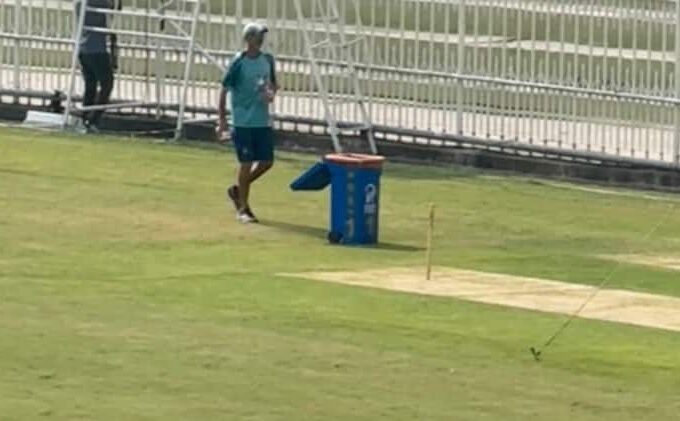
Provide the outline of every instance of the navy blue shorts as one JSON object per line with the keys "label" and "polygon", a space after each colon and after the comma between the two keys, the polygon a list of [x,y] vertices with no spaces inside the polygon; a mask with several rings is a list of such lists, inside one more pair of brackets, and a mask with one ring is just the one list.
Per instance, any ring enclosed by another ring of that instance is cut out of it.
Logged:
{"label": "navy blue shorts", "polygon": [[254,128],[234,127],[232,130],[232,137],[236,150],[238,159],[240,163],[257,162],[273,162],[274,158],[274,141],[272,128],[268,127]]}

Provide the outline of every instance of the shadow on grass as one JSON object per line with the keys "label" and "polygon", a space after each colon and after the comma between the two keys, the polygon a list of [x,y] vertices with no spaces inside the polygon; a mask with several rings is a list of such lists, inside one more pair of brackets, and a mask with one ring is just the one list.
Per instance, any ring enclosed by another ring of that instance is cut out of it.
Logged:
{"label": "shadow on grass", "polygon": [[[317,238],[323,240],[327,238],[328,231],[326,229],[310,226],[302,225],[279,221],[265,220],[261,220],[261,225],[275,229],[289,232],[300,235]],[[424,251],[424,248],[400,244],[380,242],[378,245],[370,247],[365,247],[366,250],[378,250],[404,252],[420,252]]]}
{"label": "shadow on grass", "polygon": [[311,226],[301,225],[278,221],[266,220],[261,220],[260,223],[261,225],[272,228],[282,231],[287,231],[295,234],[318,238],[325,239],[327,235],[327,230],[320,228]]}

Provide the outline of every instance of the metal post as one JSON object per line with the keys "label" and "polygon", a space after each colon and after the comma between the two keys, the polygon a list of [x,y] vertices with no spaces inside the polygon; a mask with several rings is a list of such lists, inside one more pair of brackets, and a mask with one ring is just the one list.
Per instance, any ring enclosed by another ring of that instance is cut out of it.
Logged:
{"label": "metal post", "polygon": [[21,19],[22,0],[16,0],[15,5],[14,22],[15,20],[14,28],[14,32],[16,36],[14,43],[14,87],[17,92],[21,89],[20,79],[20,35],[20,28],[22,24]]}
{"label": "metal post", "polygon": [[75,76],[78,63],[78,58],[81,46],[80,42],[82,35],[86,13],[87,5],[87,0],[81,0],[77,25],[73,35],[73,52],[69,78],[69,87],[67,93],[65,112],[64,113],[62,123],[62,129],[65,129],[68,123],[68,120],[73,107],[73,98],[75,86]]}
{"label": "metal post", "polygon": [[[465,26],[465,11],[466,9],[465,0],[460,0],[458,14],[458,33],[457,70],[457,74],[465,74],[465,68],[464,63],[465,57],[465,33],[466,35]],[[457,131],[459,135],[463,135],[464,131],[463,126],[463,106],[464,90],[463,81],[459,80],[457,88],[457,112],[456,116],[457,122]]]}
{"label": "metal post", "polygon": [[243,13],[244,15],[243,6],[243,0],[236,0],[236,11],[234,31],[235,31],[234,36],[232,40],[233,46],[232,48],[237,52],[242,46],[242,36],[241,34],[243,30]]}
{"label": "metal post", "polygon": [[156,78],[155,82],[156,96],[156,118],[160,120],[162,112],[161,105],[164,102],[164,91],[165,69],[165,54],[160,43],[157,41],[155,41],[156,45],[156,53],[155,68]]}
{"label": "metal post", "polygon": [[[680,0],[676,6],[675,39],[675,95],[676,99],[680,99]],[[680,166],[680,105],[674,105],[674,133],[673,156],[673,161],[676,166]]]}
{"label": "metal post", "polygon": [[[160,119],[163,111],[160,106],[164,101],[164,85],[163,83],[165,79],[164,69],[165,65],[165,55],[161,43],[155,40],[156,50],[155,70],[156,76],[156,109],[155,111],[156,119]],[[165,3],[161,2],[160,6],[157,8],[156,12],[161,16],[165,16],[165,8],[167,7]],[[159,33],[165,32],[166,24],[165,20],[161,20],[158,24]]]}
{"label": "metal post", "polygon": [[175,132],[175,140],[178,140],[182,135],[184,120],[184,114],[186,107],[189,80],[194,59],[194,53],[196,44],[196,40],[195,40],[199,14],[202,2],[198,1],[194,4],[193,18],[188,46],[186,54],[186,59],[180,100],[177,118],[177,124]]}

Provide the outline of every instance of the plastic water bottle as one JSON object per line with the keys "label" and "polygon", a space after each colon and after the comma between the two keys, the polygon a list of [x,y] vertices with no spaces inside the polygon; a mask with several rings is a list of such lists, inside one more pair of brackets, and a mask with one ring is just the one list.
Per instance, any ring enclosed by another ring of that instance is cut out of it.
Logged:
{"label": "plastic water bottle", "polygon": [[262,93],[263,95],[266,91],[266,82],[263,76],[258,79],[257,86],[258,92]]}
{"label": "plastic water bottle", "polygon": [[258,92],[259,92],[262,98],[265,102],[270,102],[272,97],[273,97],[273,92],[264,77],[260,77],[258,80],[257,85]]}

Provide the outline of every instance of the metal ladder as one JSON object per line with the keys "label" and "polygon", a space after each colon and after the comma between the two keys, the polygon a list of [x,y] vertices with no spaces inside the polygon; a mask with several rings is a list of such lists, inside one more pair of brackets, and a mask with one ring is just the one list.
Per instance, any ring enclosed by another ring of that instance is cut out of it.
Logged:
{"label": "metal ladder", "polygon": [[[152,39],[158,42],[174,43],[183,47],[182,52],[186,54],[183,73],[182,86],[178,103],[178,112],[175,130],[175,139],[182,137],[185,120],[185,114],[189,81],[196,52],[201,53],[222,70],[223,66],[197,43],[195,39],[198,20],[202,4],[202,0],[158,0],[157,8],[144,11],[125,11],[115,7],[111,9],[91,7],[87,4],[88,0],[81,0],[81,5],[73,38],[73,51],[65,109],[62,124],[62,129],[66,129],[71,121],[70,117],[76,109],[74,102],[74,96],[80,44],[84,31],[97,32],[111,35]],[[115,29],[111,27],[103,28],[85,26],[85,16],[88,11],[101,13],[111,18],[116,16],[127,17],[141,17],[158,21],[157,32]],[[146,104],[142,101],[132,103],[115,103],[104,105],[82,106],[77,111],[83,112],[127,108],[159,104]],[[174,34],[165,34],[168,25],[174,30]],[[172,7],[177,13],[170,14],[165,12]],[[182,24],[191,23],[188,31],[184,29]]]}
{"label": "metal ladder", "polygon": [[[367,100],[362,91],[353,50],[357,44],[363,43],[367,47],[366,39],[362,33],[355,33],[351,39],[346,33],[345,18],[341,15],[337,0],[312,0],[310,9],[310,1],[294,0],[298,26],[302,33],[305,52],[309,61],[312,77],[324,108],[324,113],[335,151],[339,153],[346,151],[341,142],[342,135],[349,132],[366,139],[371,153],[378,154],[373,132],[373,125],[367,105]],[[350,123],[341,123],[338,108],[353,104],[357,121]],[[356,30],[360,32],[361,22],[357,0],[345,0],[353,5],[356,18]],[[347,77],[345,83],[337,83],[337,77]]]}

